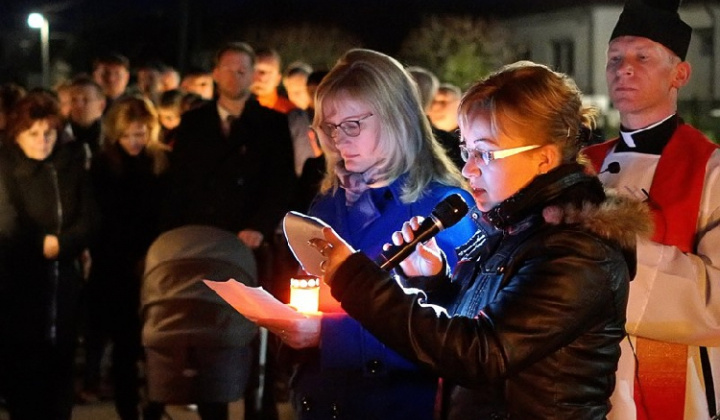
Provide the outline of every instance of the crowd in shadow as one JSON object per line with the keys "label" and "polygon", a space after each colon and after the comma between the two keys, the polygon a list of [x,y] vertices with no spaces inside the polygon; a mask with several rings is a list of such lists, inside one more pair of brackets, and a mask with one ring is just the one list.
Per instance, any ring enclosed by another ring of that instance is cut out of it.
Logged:
{"label": "crowd in shadow", "polygon": [[[21,281],[2,281],[2,295],[13,297],[3,313],[4,358],[1,393],[13,418],[69,418],[73,404],[89,404],[112,397],[120,419],[161,418],[163,404],[198,404],[203,419],[226,418],[227,403],[243,396],[258,403],[246,404],[246,418],[276,418],[275,403],[289,401],[290,368],[276,358],[277,340],[271,335],[266,363],[260,363],[261,342],[256,327],[236,328],[243,318],[197,283],[204,278],[222,280],[242,277],[220,268],[208,268],[201,254],[191,256],[186,249],[178,249],[189,265],[173,277],[165,266],[149,267],[148,250],[171,235],[175,244],[199,238],[197,229],[218,229],[214,234],[200,235],[222,253],[231,253],[234,245],[244,252],[240,268],[248,284],[261,285],[285,302],[289,301],[289,279],[300,270],[280,231],[280,219],[289,210],[307,212],[326,174],[326,159],[313,123],[315,91],[328,70],[313,70],[307,63],[293,62],[283,70],[281,58],[274,49],[255,49],[244,43],[227,43],[218,50],[210,69],[192,69],[182,75],[170,66],[152,60],[133,67],[125,56],[113,52],[97,57],[90,72],[80,73],[49,90],[8,83],[0,87],[0,131],[3,159],[3,230],[2,274]],[[452,114],[460,95],[459,89],[438,106],[426,106],[442,118]],[[211,375],[204,370],[222,365],[244,367]]]}

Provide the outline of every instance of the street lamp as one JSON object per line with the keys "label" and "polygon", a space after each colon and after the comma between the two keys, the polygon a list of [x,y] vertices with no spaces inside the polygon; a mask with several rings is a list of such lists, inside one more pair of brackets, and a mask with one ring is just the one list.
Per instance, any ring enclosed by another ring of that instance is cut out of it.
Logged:
{"label": "street lamp", "polygon": [[36,29],[40,29],[41,43],[42,69],[42,81],[43,87],[49,87],[50,83],[49,76],[50,69],[49,58],[49,22],[41,13],[29,13],[27,21],[29,27]]}

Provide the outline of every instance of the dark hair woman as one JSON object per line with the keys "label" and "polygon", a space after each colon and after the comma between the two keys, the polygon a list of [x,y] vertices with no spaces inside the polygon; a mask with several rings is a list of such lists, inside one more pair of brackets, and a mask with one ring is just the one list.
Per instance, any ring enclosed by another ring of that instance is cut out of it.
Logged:
{"label": "dark hair woman", "polygon": [[96,213],[87,174],[84,168],[84,154],[80,146],[73,143],[60,146],[56,140],[60,120],[59,107],[56,99],[47,92],[34,91],[18,101],[8,115],[7,136],[0,150],[0,222],[0,352],[0,376],[3,380],[10,418],[70,419],[74,392],[73,375],[79,293],[83,283],[79,256],[88,246],[96,224]]}

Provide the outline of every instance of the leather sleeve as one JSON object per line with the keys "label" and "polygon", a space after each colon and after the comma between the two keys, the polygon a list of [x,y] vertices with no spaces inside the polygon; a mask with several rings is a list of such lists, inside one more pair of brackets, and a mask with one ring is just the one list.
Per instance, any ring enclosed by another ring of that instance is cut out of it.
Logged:
{"label": "leather sleeve", "polygon": [[337,271],[332,282],[332,293],[346,311],[372,333],[403,356],[429,367],[442,376],[469,388],[500,380],[565,347],[597,324],[604,324],[605,317],[617,317],[624,322],[624,310],[627,297],[627,268],[618,251],[587,234],[575,232],[525,242],[503,272],[501,285],[494,300],[480,311],[476,318],[450,317],[418,303],[417,295],[405,294],[389,275],[360,253],[351,256]]}

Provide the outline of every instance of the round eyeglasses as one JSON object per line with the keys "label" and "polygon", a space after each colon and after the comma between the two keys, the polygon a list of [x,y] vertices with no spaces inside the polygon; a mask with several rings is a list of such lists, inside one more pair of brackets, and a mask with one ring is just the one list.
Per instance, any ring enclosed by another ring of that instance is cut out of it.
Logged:
{"label": "round eyeglasses", "polygon": [[356,137],[360,134],[361,130],[360,122],[374,115],[375,114],[370,113],[366,115],[361,117],[356,120],[346,120],[338,124],[328,123],[330,122],[324,122],[320,125],[320,129],[330,138],[336,138],[338,129],[342,130],[347,136],[352,137]]}
{"label": "round eyeglasses", "polygon": [[489,165],[492,161],[505,158],[527,151],[542,147],[539,145],[530,145],[513,148],[489,151],[490,150],[474,149],[468,149],[464,144],[460,144],[460,151],[461,157],[464,162],[468,162],[472,156],[473,159],[478,167],[481,159],[485,165]]}

